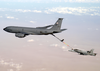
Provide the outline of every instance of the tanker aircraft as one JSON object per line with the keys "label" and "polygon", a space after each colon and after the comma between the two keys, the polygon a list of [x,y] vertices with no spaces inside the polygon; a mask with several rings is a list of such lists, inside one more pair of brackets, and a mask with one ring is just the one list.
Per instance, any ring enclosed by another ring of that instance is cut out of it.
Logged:
{"label": "tanker aircraft", "polygon": [[[12,33],[14,33],[16,37],[21,38],[23,38],[29,35],[49,35],[50,34],[54,36],[55,33],[60,33],[65,30],[68,30],[66,29],[61,29],[61,26],[63,18],[58,18],[58,19],[54,25],[50,25],[42,27],[30,28],[32,27],[25,27],[13,26],[9,26],[3,29],[4,30],[7,32]],[[65,41],[63,40],[65,39],[61,40],[61,41]],[[49,29],[47,28],[52,27]]]}

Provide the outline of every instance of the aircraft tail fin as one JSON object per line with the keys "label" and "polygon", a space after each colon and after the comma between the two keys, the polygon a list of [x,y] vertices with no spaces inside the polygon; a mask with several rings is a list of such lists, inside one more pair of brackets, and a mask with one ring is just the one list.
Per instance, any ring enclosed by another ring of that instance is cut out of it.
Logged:
{"label": "aircraft tail fin", "polygon": [[93,53],[94,49],[91,49],[90,51],[90,55],[95,56],[97,55],[97,53]]}
{"label": "aircraft tail fin", "polygon": [[90,53],[93,54],[94,49],[92,49],[91,48]]}
{"label": "aircraft tail fin", "polygon": [[61,28],[61,26],[63,18],[59,18],[51,29],[52,30],[60,30]]}

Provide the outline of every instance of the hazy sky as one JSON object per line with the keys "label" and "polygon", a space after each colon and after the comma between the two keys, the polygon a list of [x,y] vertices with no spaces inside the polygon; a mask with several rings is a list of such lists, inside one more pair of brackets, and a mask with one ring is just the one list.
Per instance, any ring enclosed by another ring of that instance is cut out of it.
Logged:
{"label": "hazy sky", "polygon": [[[100,71],[100,0],[0,0],[0,36],[1,34],[0,41],[0,71]],[[31,35],[24,38],[19,38],[15,37],[15,34],[8,33],[2,30],[7,26],[11,26],[40,27],[48,25],[53,24],[57,21],[58,18],[64,18],[62,24],[62,28],[64,28],[69,29],[61,33],[55,35],[62,39],[65,39],[65,42],[72,47],[87,50],[94,49],[94,52],[98,53],[96,57],[88,56],[82,56],[76,53],[72,53],[67,50],[71,49],[65,45],[52,36],[51,35],[45,36],[35,35]]]}

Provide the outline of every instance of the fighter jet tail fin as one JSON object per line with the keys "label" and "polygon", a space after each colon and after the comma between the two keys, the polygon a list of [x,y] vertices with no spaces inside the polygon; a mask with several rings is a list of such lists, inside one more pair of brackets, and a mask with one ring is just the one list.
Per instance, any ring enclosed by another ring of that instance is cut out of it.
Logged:
{"label": "fighter jet tail fin", "polygon": [[92,49],[91,48],[90,53],[93,53],[94,49]]}
{"label": "fighter jet tail fin", "polygon": [[59,18],[51,29],[52,30],[60,30],[63,18]]}
{"label": "fighter jet tail fin", "polygon": [[93,53],[94,49],[91,49],[90,51],[90,55],[95,56],[97,55],[97,53]]}

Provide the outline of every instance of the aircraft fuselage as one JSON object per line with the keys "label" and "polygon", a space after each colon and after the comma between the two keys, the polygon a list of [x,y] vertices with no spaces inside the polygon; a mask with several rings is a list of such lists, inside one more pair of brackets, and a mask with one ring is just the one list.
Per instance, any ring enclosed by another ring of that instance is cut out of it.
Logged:
{"label": "aircraft fuselage", "polygon": [[37,35],[45,35],[61,32],[57,30],[42,29],[34,28],[22,27],[10,26],[3,29],[6,31],[12,33],[22,33],[28,35],[26,34]]}
{"label": "aircraft fuselage", "polygon": [[79,53],[81,55],[87,55],[96,56],[97,53],[93,53],[93,49],[92,49],[89,51],[85,51],[77,49],[73,49],[68,51]]}

